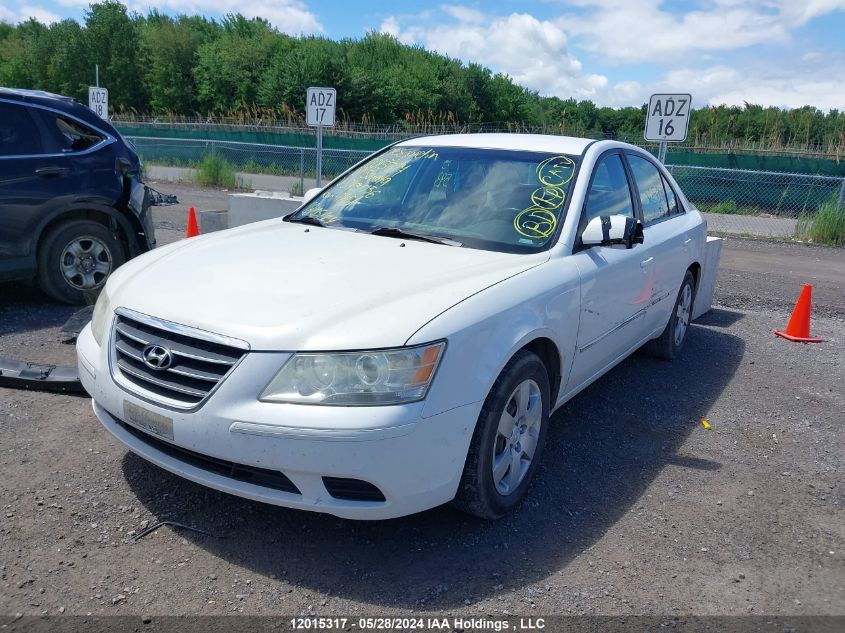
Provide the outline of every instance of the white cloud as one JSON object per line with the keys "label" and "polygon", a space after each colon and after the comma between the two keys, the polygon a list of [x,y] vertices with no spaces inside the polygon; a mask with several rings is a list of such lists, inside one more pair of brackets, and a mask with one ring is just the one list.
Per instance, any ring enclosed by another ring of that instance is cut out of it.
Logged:
{"label": "white cloud", "polygon": [[465,7],[449,5],[440,5],[443,11],[459,21],[467,23],[482,24],[486,21],[486,17],[481,11],[474,9]]}
{"label": "white cloud", "polygon": [[[322,33],[324,29],[314,13],[310,11],[304,3],[299,0],[257,0],[246,3],[236,0],[122,0],[130,11],[146,13],[153,8],[169,12],[198,15],[239,13],[249,18],[260,17],[265,19],[282,32],[293,35]],[[93,0],[58,0],[59,4],[68,7],[87,7]]]}
{"label": "white cloud", "polygon": [[[752,103],[791,107],[811,104],[823,109],[842,108],[845,95],[840,78],[845,76],[845,57],[807,49],[791,55],[793,31],[811,20],[845,8],[845,0],[700,0],[695,8],[683,12],[666,0],[567,0],[572,12],[544,21],[523,12],[500,17],[460,6],[442,6],[439,12],[423,16],[391,16],[383,21],[380,31],[389,33],[406,43],[417,43],[462,60],[477,62],[511,76],[516,83],[546,95],[591,99],[599,105],[622,106],[643,104],[653,92],[693,92],[695,105]],[[768,60],[738,53],[754,45],[767,45]],[[611,82],[601,71],[606,67],[623,68],[622,80]],[[588,72],[574,51],[586,51],[597,72]]]}
{"label": "white cloud", "polygon": [[607,85],[607,79],[603,75],[582,73],[582,63],[569,52],[566,33],[551,21],[540,20],[530,14],[514,13],[508,16],[489,16],[473,9],[451,6],[442,10],[455,20],[445,23],[429,23],[425,20],[403,26],[410,19],[406,16],[390,16],[383,21],[379,31],[389,33],[404,43],[418,43],[439,52],[464,61],[480,63],[496,71],[508,74],[516,83],[544,94],[564,94],[584,98],[591,98]]}
{"label": "white cloud", "polygon": [[12,8],[0,5],[0,21],[11,23],[13,24],[25,21],[31,17],[35,18],[40,22],[47,24],[60,21],[61,17],[53,12],[39,6],[31,5],[27,3],[19,3],[16,8]]}
{"label": "white cloud", "polygon": [[794,108],[810,104],[824,111],[843,108],[843,91],[841,77],[845,76],[845,57],[832,59],[828,56],[821,65],[811,59],[803,60],[807,62],[788,67],[776,63],[753,68],[718,65],[702,69],[696,68],[684,68],[668,72],[656,86],[657,90],[677,90],[681,87],[692,87],[694,106],[727,104],[740,106],[746,102],[761,105]]}
{"label": "white cloud", "polygon": [[620,64],[640,62],[664,64],[683,63],[682,56],[707,51],[729,51],[761,44],[783,44],[790,41],[791,31],[812,19],[831,12],[845,9],[845,0],[715,0],[702,4],[702,8],[682,13],[666,10],[670,3],[659,0],[629,0],[623,3],[613,0],[571,0],[570,4],[580,7],[583,12],[566,14],[554,20],[558,26],[577,39],[578,45],[606,60]]}

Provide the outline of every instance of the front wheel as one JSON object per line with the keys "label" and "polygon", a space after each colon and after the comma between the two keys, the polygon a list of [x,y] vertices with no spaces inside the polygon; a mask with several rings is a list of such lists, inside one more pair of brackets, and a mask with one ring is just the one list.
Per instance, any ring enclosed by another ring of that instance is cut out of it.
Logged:
{"label": "front wheel", "polygon": [[695,280],[692,272],[688,270],[685,275],[678,294],[672,313],[665,329],[659,337],[649,342],[644,346],[644,350],[651,355],[668,360],[674,359],[680,352],[685,342],[690,323],[695,295]]}
{"label": "front wheel", "polygon": [[469,450],[458,492],[453,504],[463,511],[485,519],[497,519],[512,511],[524,497],[537,466],[544,444],[549,415],[550,390],[548,374],[544,365],[536,354],[522,349],[509,361],[491,389],[480,414]]}
{"label": "front wheel", "polygon": [[42,239],[38,254],[38,283],[42,290],[52,298],[61,302],[79,305],[86,303],[86,296],[91,296],[101,289],[110,273],[125,262],[125,254],[121,244],[106,226],[90,220],[72,220],[54,226]]}

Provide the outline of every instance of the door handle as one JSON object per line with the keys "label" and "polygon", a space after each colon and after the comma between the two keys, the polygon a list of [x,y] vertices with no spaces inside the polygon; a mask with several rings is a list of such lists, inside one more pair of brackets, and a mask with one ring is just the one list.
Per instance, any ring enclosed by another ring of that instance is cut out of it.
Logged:
{"label": "door handle", "polygon": [[643,269],[647,268],[653,261],[655,257],[651,256],[646,259],[641,261],[640,265]]}
{"label": "door handle", "polygon": [[67,174],[71,171],[69,168],[56,166],[47,166],[35,170],[35,174],[42,177],[58,176]]}

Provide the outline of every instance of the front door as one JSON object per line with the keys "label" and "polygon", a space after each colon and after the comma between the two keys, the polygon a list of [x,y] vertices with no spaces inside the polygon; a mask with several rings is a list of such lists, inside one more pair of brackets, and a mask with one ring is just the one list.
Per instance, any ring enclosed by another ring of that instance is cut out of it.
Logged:
{"label": "front door", "polygon": [[[578,388],[635,348],[646,335],[645,319],[650,296],[649,283],[653,260],[647,241],[630,249],[619,246],[596,246],[588,248],[580,246],[580,234],[576,241],[576,252],[571,256],[579,271],[581,286],[581,300],[580,319],[573,368],[565,391],[570,392]],[[590,188],[580,224],[581,231],[589,220],[597,216],[621,214],[636,217],[629,180],[620,154],[616,152],[605,155],[597,164],[591,179]]]}

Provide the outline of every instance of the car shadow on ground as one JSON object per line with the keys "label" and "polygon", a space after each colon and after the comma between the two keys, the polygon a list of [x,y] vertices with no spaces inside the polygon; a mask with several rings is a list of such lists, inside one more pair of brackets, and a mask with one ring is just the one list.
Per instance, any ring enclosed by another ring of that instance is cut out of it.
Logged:
{"label": "car shadow on ground", "polygon": [[79,310],[80,306],[73,306],[52,301],[36,287],[23,283],[4,283],[0,288],[0,336],[59,326],[63,325],[73,313]]}
{"label": "car shadow on ground", "polygon": [[413,516],[382,522],[353,522],[319,514],[282,509],[213,491],[176,477],[127,452],[123,462],[124,473],[138,499],[158,518],[179,521],[226,537],[213,538],[182,530],[180,534],[219,558],[243,568],[316,593],[397,608],[445,609],[538,582],[559,570],[596,541],[633,506],[666,465],[705,470],[720,469],[719,463],[678,450],[735,374],[744,353],[744,341],[718,329],[693,326],[681,358],[669,363],[636,353],[554,414],[541,467],[525,502],[514,515],[497,522],[481,522],[445,506]]}

